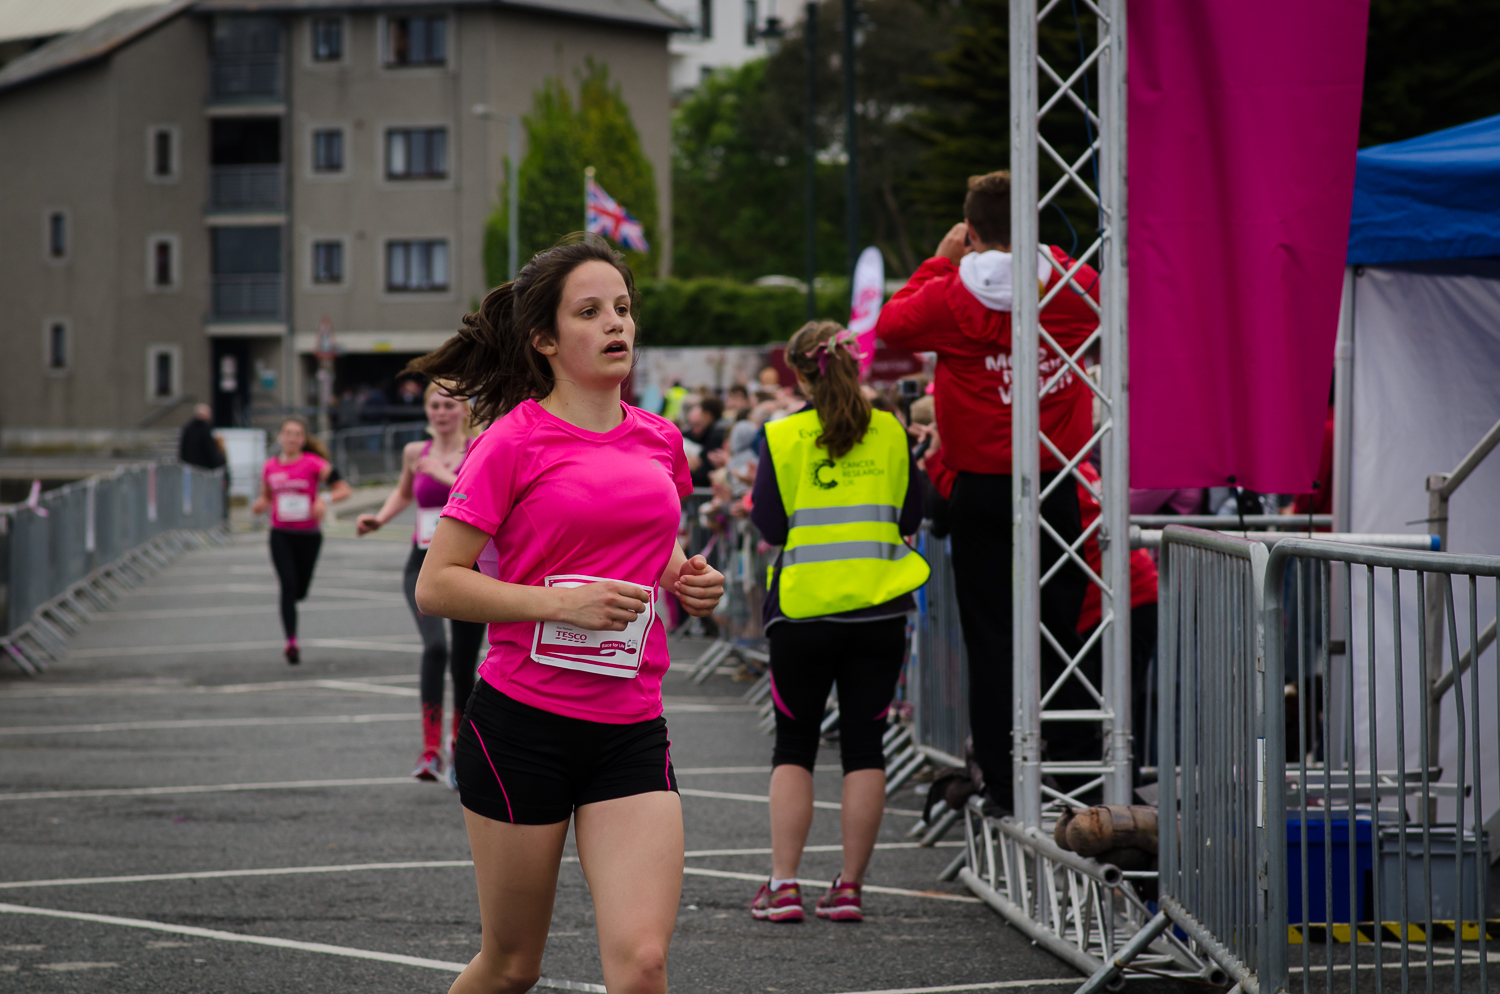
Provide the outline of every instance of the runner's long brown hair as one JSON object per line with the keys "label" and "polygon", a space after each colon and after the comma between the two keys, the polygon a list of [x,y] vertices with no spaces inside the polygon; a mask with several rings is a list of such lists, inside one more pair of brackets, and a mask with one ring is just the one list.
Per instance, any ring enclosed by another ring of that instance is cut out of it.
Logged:
{"label": "runner's long brown hair", "polygon": [[292,416],[284,418],[278,427],[278,431],[287,424],[295,424],[301,428],[304,436],[303,451],[313,453],[331,464],[332,459],[325,445],[314,435],[306,421],[300,417]]}
{"label": "runner's long brown hair", "polygon": [[810,385],[811,399],[822,422],[822,430],[815,443],[825,448],[833,459],[840,459],[862,440],[870,424],[872,409],[859,384],[859,361],[852,341],[845,344],[833,344],[832,339],[845,329],[835,321],[808,322],[792,336],[786,351],[787,362]]}
{"label": "runner's long brown hair", "polygon": [[541,399],[551,393],[555,382],[550,363],[533,345],[534,337],[555,341],[557,312],[567,277],[581,264],[597,260],[614,266],[623,278],[631,300],[632,318],[638,313],[639,301],[631,271],[620,255],[598,236],[573,232],[556,245],[534,256],[512,281],[490,290],[477,311],[464,316],[460,331],[435,351],[410,362],[406,370],[451,383],[450,395],[469,399],[475,420],[486,425],[528,399]]}

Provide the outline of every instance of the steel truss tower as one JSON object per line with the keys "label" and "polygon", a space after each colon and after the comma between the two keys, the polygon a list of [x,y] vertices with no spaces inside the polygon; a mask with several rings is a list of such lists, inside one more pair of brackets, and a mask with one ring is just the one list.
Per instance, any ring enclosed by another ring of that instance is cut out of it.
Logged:
{"label": "steel truss tower", "polygon": [[[1120,955],[1134,956],[1133,967],[1220,982],[1221,974],[1157,921],[1135,887],[1153,873],[1128,873],[1057,847],[1050,824],[1063,804],[1131,803],[1131,715],[1126,218],[1126,0],[1039,0],[1009,0],[1013,282],[1012,371],[1013,672],[1015,693],[1013,760],[1015,816],[989,815],[979,797],[971,798],[965,817],[966,851],[952,868],[960,880],[1031,940],[1092,978],[1089,991],[1121,983],[1111,963]],[[1101,622],[1081,649],[1070,633],[1049,631],[1042,621],[1041,599],[1067,565],[1080,569],[1100,594]],[[1093,396],[1098,422],[1082,451],[1064,451],[1040,429],[1039,400],[1071,378],[1080,379]],[[1039,512],[1043,501],[1058,489],[1081,485],[1098,497],[1102,514],[1076,541],[1065,542]],[[1040,314],[1059,294],[1078,293],[1099,315],[1098,327],[1080,346],[1068,352],[1041,325]],[[1070,252],[1076,261],[1067,270],[1039,251],[1043,212],[1062,213],[1071,229],[1096,232],[1092,240]],[[1042,126],[1062,108],[1077,110],[1085,149],[1070,162],[1044,135]],[[1102,743],[1096,758],[1061,762],[1044,757],[1043,743],[1075,741],[1097,728]],[[1060,71],[1040,50],[1039,37],[1067,39],[1079,62]],[[1101,483],[1090,484],[1078,468],[1097,448]],[[1043,571],[1040,553],[1043,536],[1066,551]],[[1096,538],[1103,555],[1098,573],[1085,562],[1084,542]],[[1057,270],[1058,281],[1042,295],[1026,290],[1052,277],[1041,265]],[[1102,659],[1101,673],[1091,680],[1083,663],[1095,651]],[[1097,271],[1098,304],[1088,297],[1095,281],[1079,271],[1085,263]],[[1044,647],[1061,659],[1061,666],[1043,668]],[[1042,474],[1041,452],[1062,469]],[[1088,704],[1063,711],[1070,697]]]}
{"label": "steel truss tower", "polygon": [[[1011,0],[1009,33],[1013,283],[1016,288],[1012,326],[1013,368],[1014,685],[1018,696],[1013,751],[1016,813],[1024,827],[1038,828],[1047,810],[1101,788],[1105,803],[1131,803],[1130,760],[1130,591],[1128,527],[1128,396],[1126,228],[1125,0],[1050,0],[1038,11],[1038,0]],[[1068,564],[1082,570],[1101,596],[1101,623],[1077,654],[1066,651],[1064,633],[1048,631],[1040,616],[1041,597]],[[1081,379],[1095,398],[1099,422],[1083,451],[1064,452],[1040,430],[1039,400],[1067,378]],[[1091,217],[1075,217],[1069,226],[1097,227],[1097,237],[1077,250],[1074,266],[1065,271],[1053,261],[1061,279],[1043,296],[1020,291],[1052,276],[1038,272],[1041,212],[1066,211],[1068,202],[1086,204]],[[1075,542],[1065,543],[1040,515],[1039,506],[1054,490],[1082,485],[1095,492],[1103,509],[1097,521]],[[1060,347],[1039,321],[1040,311],[1063,293],[1076,293],[1099,313],[1099,328],[1072,353]],[[1047,116],[1065,105],[1082,113],[1089,142],[1077,160],[1067,161],[1040,132]],[[1081,724],[1101,725],[1102,753],[1096,761],[1059,763],[1043,760],[1043,739],[1078,736]],[[1037,36],[1042,28],[1079,35],[1080,64],[1064,77],[1040,53]],[[1067,551],[1043,573],[1040,567],[1040,540],[1044,535]],[[1064,689],[1083,692],[1093,707],[1062,711],[1055,704]],[[1087,483],[1077,469],[1099,447],[1101,486]],[[1083,560],[1083,542],[1095,536],[1102,551],[1102,569],[1096,574]],[[1084,263],[1097,269],[1099,304],[1094,304],[1077,274]],[[1093,650],[1102,654],[1102,677],[1095,686],[1080,666]],[[1061,673],[1045,679],[1040,661],[1046,646],[1064,661]],[[1044,448],[1064,469],[1043,479],[1039,455]],[[1096,37],[1086,40],[1079,17],[1086,10],[1097,20]],[[1042,159],[1059,177],[1042,191]],[[1066,778],[1063,791],[1043,783],[1047,774]],[[1086,368],[1086,357],[1099,365],[1092,376]]]}

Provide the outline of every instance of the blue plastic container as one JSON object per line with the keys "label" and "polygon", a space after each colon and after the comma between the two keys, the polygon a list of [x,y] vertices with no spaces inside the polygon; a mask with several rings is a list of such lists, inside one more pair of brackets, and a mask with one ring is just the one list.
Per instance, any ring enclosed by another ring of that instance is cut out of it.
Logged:
{"label": "blue plastic container", "polygon": [[[1307,832],[1308,897],[1306,918],[1309,924],[1352,923],[1368,919],[1367,910],[1369,880],[1374,867],[1371,823],[1356,819],[1354,833],[1357,906],[1351,911],[1349,904],[1349,856],[1350,832],[1347,818],[1333,819],[1327,824],[1332,839],[1324,840],[1325,823],[1320,819],[1308,814]],[[1303,920],[1302,863],[1301,822],[1290,817],[1286,822],[1287,840],[1287,870],[1289,890],[1288,925],[1299,925]],[[1326,899],[1325,858],[1332,858],[1332,909]]]}

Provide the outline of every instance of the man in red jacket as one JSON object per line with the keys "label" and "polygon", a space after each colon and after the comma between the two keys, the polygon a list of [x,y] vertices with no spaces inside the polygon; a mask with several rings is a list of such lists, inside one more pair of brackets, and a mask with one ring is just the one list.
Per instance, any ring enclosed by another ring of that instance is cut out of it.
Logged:
{"label": "man in red jacket", "polygon": [[[971,733],[990,800],[1012,811],[1011,735],[1015,710],[1012,687],[1011,308],[1014,292],[1047,292],[1061,277],[1049,258],[1068,268],[1073,261],[1058,247],[1043,247],[1037,288],[1014,288],[1011,281],[1009,172],[971,177],[964,207],[965,222],[955,226],[881,312],[875,334],[888,345],[939,354],[935,378],[936,419],[946,465],[956,472],[950,507],[952,563],[968,659]],[[1086,445],[1092,433],[1090,390],[1044,342],[1040,356],[1040,430],[1069,459]],[[1087,580],[1075,566],[1065,566],[1042,587],[1041,620],[1050,633],[1070,655],[1081,649],[1076,628]],[[1064,287],[1041,312],[1041,323],[1063,350],[1076,351],[1098,325],[1097,313],[1075,288]],[[1082,534],[1076,487],[1064,481],[1041,503],[1041,515],[1065,542],[1072,543]],[[1045,491],[1063,465],[1043,443],[1040,488]],[[1063,552],[1044,532],[1040,544],[1043,575]],[[1074,279],[1098,303],[1097,273],[1084,265]],[[1062,662],[1044,643],[1043,676],[1046,681],[1061,672]]]}

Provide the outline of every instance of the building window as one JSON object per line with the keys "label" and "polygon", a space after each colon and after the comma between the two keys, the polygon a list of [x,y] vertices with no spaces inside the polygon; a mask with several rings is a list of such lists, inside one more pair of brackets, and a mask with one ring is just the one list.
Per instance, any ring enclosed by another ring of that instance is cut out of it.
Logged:
{"label": "building window", "polygon": [[64,211],[57,210],[48,212],[46,223],[46,248],[48,257],[54,260],[62,260],[67,258],[68,250],[68,231],[67,216]]}
{"label": "building window", "polygon": [[425,179],[444,178],[448,175],[447,160],[447,134],[444,128],[420,128],[416,129],[394,129],[387,132],[386,176],[391,179]]}
{"label": "building window", "polygon": [[44,357],[48,372],[54,374],[66,373],[69,367],[70,347],[69,325],[66,321],[53,319],[47,322],[45,330],[44,349]]}
{"label": "building window", "polygon": [[333,173],[342,172],[344,168],[344,132],[340,129],[320,129],[313,132],[313,167],[315,172],[324,173]]}
{"label": "building window", "polygon": [[699,35],[701,39],[708,40],[713,39],[713,8],[714,0],[699,0]]}
{"label": "building window", "polygon": [[180,394],[181,376],[180,345],[150,345],[147,349],[147,399],[152,402],[169,402],[175,400]]}
{"label": "building window", "polygon": [[391,292],[422,292],[445,291],[449,286],[447,241],[442,240],[391,241],[387,246],[387,268],[386,289]]}
{"label": "building window", "polygon": [[313,282],[319,284],[341,284],[344,279],[343,243],[338,241],[320,241],[313,244]]}
{"label": "building window", "polygon": [[446,16],[430,16],[392,17],[387,22],[386,64],[393,66],[422,66],[441,65],[446,62]]}
{"label": "building window", "polygon": [[757,0],[744,0],[745,31],[744,43],[747,47],[754,46],[758,38],[758,7]]}
{"label": "building window", "polygon": [[178,152],[177,129],[167,126],[154,126],[148,129],[147,158],[148,179],[155,182],[168,182],[176,180],[178,173]]}
{"label": "building window", "polygon": [[314,62],[337,62],[343,59],[344,42],[343,35],[343,19],[336,17],[312,19],[312,49]]}
{"label": "building window", "polygon": [[170,291],[178,288],[180,273],[179,266],[180,260],[179,241],[176,235],[157,234],[148,237],[147,254],[147,288],[152,291]]}

